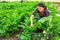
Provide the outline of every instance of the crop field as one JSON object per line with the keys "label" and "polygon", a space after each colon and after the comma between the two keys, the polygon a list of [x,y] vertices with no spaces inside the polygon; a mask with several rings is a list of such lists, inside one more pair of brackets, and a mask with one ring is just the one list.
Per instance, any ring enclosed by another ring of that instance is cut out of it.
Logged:
{"label": "crop field", "polygon": [[[33,13],[37,6],[38,2],[21,2],[23,3],[19,2],[8,2],[4,3],[0,2],[0,37],[10,38],[8,37],[10,37],[10,33],[15,31],[16,30],[22,29],[23,31],[19,34],[15,36],[17,36],[19,40],[21,39],[22,40],[31,40],[30,35],[30,34],[38,28],[46,31],[47,34],[52,33],[52,40],[60,40],[60,13],[58,10],[57,12],[57,8],[53,5],[55,4],[49,2],[45,2],[46,5],[50,13],[51,14],[47,17],[41,18],[41,20],[37,21],[35,19],[38,15],[37,14],[34,18],[34,27],[32,29],[30,26],[30,15]],[[47,31],[46,27],[48,26],[48,31]]]}

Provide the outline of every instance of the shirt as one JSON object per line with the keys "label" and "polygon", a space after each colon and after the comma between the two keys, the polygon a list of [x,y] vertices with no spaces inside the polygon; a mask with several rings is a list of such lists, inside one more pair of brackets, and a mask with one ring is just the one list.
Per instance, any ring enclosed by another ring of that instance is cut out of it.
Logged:
{"label": "shirt", "polygon": [[49,16],[49,11],[46,9],[44,9],[44,13],[41,13],[37,8],[33,13],[32,15],[36,15],[34,14],[38,13],[39,17],[42,17],[40,18],[45,17]]}

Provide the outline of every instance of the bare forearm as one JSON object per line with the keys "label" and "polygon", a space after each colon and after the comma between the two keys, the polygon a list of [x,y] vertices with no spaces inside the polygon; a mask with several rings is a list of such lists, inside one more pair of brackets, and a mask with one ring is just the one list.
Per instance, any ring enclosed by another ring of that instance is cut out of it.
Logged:
{"label": "bare forearm", "polygon": [[30,19],[31,23],[31,25],[33,25],[33,21],[34,15],[31,15]]}

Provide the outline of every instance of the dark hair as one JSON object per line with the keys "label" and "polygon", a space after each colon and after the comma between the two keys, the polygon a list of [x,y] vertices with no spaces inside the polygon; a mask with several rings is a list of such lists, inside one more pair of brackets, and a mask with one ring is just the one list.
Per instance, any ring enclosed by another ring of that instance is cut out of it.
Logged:
{"label": "dark hair", "polygon": [[38,6],[43,7],[45,9],[47,9],[44,3],[39,3]]}

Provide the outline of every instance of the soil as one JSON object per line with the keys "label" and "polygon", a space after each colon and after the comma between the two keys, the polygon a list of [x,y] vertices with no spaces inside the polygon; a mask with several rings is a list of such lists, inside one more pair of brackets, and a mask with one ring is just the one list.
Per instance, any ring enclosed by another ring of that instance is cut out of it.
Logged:
{"label": "soil", "polygon": [[57,9],[57,11],[60,11],[60,2],[56,3],[55,4],[55,5]]}
{"label": "soil", "polygon": [[10,38],[8,38],[0,37],[0,40],[19,40],[16,36],[16,35],[21,33],[23,31],[20,29],[18,30],[13,31],[15,32],[10,33]]}

